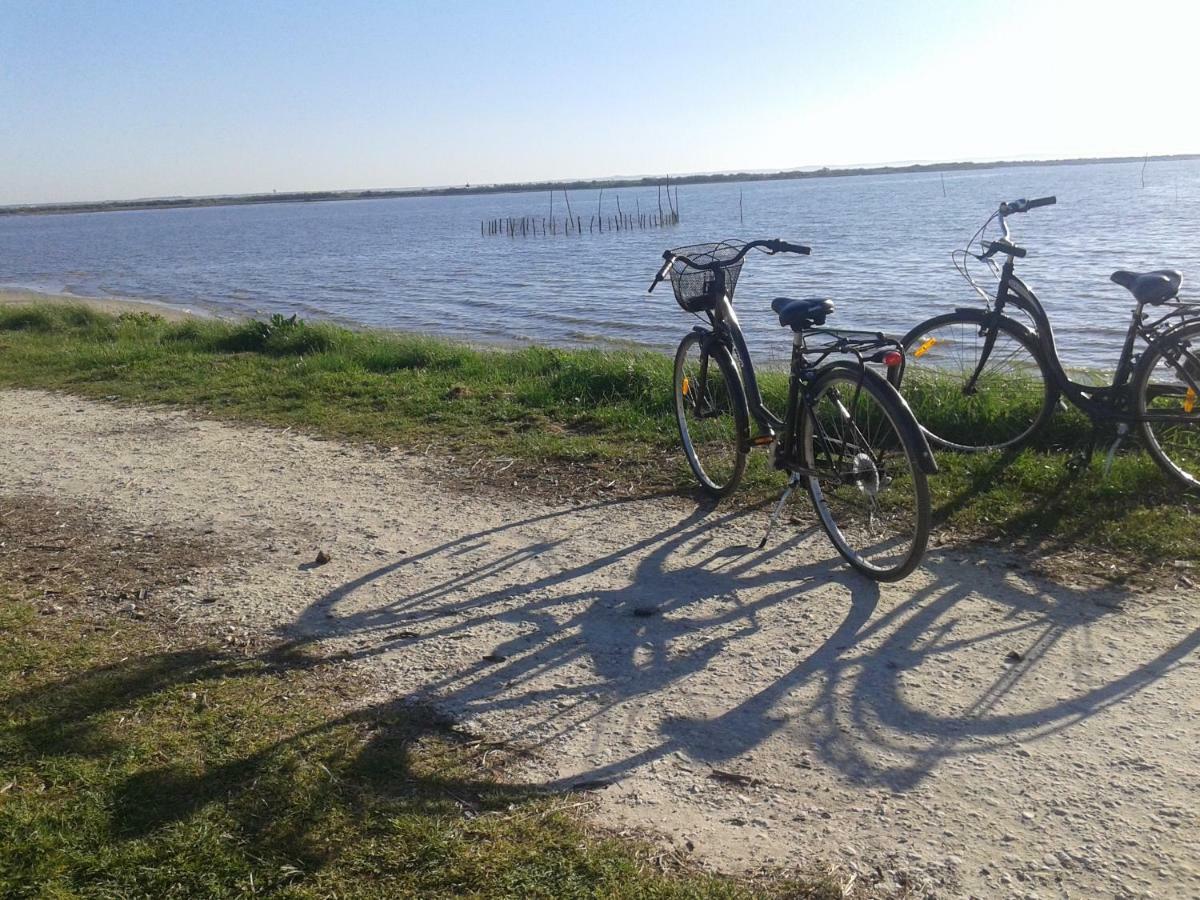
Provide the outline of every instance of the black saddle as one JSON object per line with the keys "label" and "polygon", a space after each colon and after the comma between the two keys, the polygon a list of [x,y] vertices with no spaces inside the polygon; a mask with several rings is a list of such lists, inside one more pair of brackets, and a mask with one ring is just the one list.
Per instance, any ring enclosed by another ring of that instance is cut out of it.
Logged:
{"label": "black saddle", "polygon": [[793,299],[781,297],[773,300],[771,306],[772,310],[777,313],[781,327],[789,327],[794,331],[800,331],[806,328],[823,325],[827,316],[834,311],[834,305],[831,300],[815,298],[809,299]]}
{"label": "black saddle", "polygon": [[1160,304],[1177,296],[1181,284],[1182,273],[1172,270],[1158,270],[1147,273],[1136,273],[1122,270],[1113,273],[1111,277],[1112,281],[1128,289],[1139,303]]}

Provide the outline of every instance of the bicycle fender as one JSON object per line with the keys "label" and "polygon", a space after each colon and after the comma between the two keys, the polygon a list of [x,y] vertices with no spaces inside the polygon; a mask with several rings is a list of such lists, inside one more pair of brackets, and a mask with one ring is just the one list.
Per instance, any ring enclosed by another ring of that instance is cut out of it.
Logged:
{"label": "bicycle fender", "polygon": [[1162,348],[1169,344],[1177,342],[1179,338],[1189,331],[1200,333],[1200,320],[1194,319],[1181,322],[1171,327],[1149,343],[1145,351],[1141,353],[1129,383],[1132,391],[1132,385],[1141,381],[1143,371],[1150,359],[1152,348]]}
{"label": "bicycle fender", "polygon": [[904,431],[906,436],[910,438],[917,451],[918,463],[922,471],[928,475],[938,474],[938,467],[932,451],[915,415],[903,395],[893,387],[887,379],[872,369],[861,367],[856,363],[845,361],[835,361],[822,368],[822,372],[834,369],[842,369],[854,374],[861,372],[866,380],[872,380],[899,408],[900,415],[897,417],[896,426]]}

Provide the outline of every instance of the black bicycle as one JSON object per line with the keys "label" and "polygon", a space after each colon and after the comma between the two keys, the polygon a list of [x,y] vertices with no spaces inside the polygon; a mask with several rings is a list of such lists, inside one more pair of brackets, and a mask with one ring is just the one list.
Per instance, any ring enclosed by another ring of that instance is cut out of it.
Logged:
{"label": "black bicycle", "polygon": [[[782,420],[764,406],[751,356],[732,305],[732,295],[745,255],[751,250],[809,255],[809,248],[777,239],[697,245],[668,251],[649,291],[669,275],[679,306],[705,321],[681,340],[674,362],[674,403],[681,440],[691,469],[707,492],[720,497],[734,490],[742,476],[750,447],[774,445],[774,467],[788,473],[788,483],[771,516],[763,546],[794,488],[805,484],[821,523],[840,553],[857,570],[876,580],[899,580],[914,570],[926,548],[930,523],[930,502],[926,476],[937,468],[916,419],[899,393],[869,363],[895,368],[904,366],[900,342],[878,333],[839,331],[822,328],[834,305],[828,300],[776,298],[772,304],[781,325],[794,331],[786,415]],[[751,436],[750,417],[758,426]]]}
{"label": "black bicycle", "polygon": [[[1008,217],[1056,203],[1055,196],[1002,204],[954,257],[955,265],[985,302],[985,308],[960,308],[917,325],[903,339],[907,360],[903,392],[918,411],[926,434],[938,444],[963,452],[1012,448],[1031,438],[1048,420],[1063,396],[1093,420],[1092,438],[1074,464],[1086,464],[1104,427],[1115,425],[1116,435],[1108,454],[1108,464],[1133,424],[1139,425],[1150,456],[1169,474],[1188,487],[1197,487],[1200,474],[1200,305],[1179,299],[1181,276],[1178,271],[1114,272],[1110,280],[1130,290],[1136,303],[1111,384],[1098,386],[1071,380],[1060,361],[1048,316],[1035,294],[1014,272],[1015,260],[1028,252],[1011,241]],[[971,260],[987,263],[999,280],[994,298],[978,285],[967,267]],[[998,219],[1003,236],[993,242],[983,238],[988,227]],[[1028,316],[1033,328],[1005,314],[1013,308]],[[1002,267],[995,262],[997,255],[1005,257]],[[977,238],[981,252],[972,251]]]}

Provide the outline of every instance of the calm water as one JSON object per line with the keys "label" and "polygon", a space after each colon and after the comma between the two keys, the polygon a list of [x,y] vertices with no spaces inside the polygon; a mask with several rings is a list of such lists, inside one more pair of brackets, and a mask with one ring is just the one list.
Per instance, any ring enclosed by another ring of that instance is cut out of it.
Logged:
{"label": "calm water", "polygon": [[[548,195],[519,194],[206,208],[0,219],[0,284],[99,296],[122,296],[204,307],[233,314],[283,313],[492,341],[532,341],[557,344],[673,346],[694,321],[675,305],[667,284],[648,298],[645,291],[663,249],[712,239],[779,237],[813,245],[808,259],[751,256],[738,283],[737,306],[753,345],[776,352],[787,342],[767,308],[772,296],[830,296],[838,306],[831,325],[903,331],[929,314],[978,301],[950,264],[950,251],[964,243],[1000,200],[1056,194],[1060,204],[1011,219],[1016,241],[1031,251],[1017,268],[1040,295],[1054,321],[1064,356],[1071,365],[1111,366],[1128,319],[1130,297],[1107,278],[1114,269],[1180,268],[1188,279],[1200,277],[1200,161],[1149,163],[1142,188],[1141,163],[1017,168],[950,174],[936,174],[851,177],[680,188],[682,225],[670,229],[531,238],[480,237],[481,218],[547,214]],[[619,191],[623,210],[658,206],[654,189]],[[597,194],[573,191],[571,205],[585,220],[596,211]],[[614,193],[604,192],[604,214],[615,213]],[[738,192],[742,192],[745,222],[738,222]]]}

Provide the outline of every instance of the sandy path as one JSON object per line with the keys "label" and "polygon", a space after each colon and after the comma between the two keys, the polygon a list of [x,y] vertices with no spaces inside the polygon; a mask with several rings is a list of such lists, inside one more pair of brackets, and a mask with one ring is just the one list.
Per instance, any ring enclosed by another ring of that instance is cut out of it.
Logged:
{"label": "sandy path", "polygon": [[[0,490],[92,501],[139,523],[215,531],[258,554],[258,561],[213,574],[174,597],[187,614],[221,629],[258,628],[323,640],[352,653],[388,697],[432,698],[471,727],[536,748],[529,776],[556,785],[611,779],[596,795],[609,822],[653,827],[721,869],[832,859],[858,869],[883,894],[905,875],[928,880],[939,896],[1200,896],[1200,667],[1200,604],[1192,591],[1144,595],[1081,591],[1038,581],[991,558],[933,552],[917,574],[899,586],[877,587],[841,566],[823,535],[783,535],[763,554],[743,549],[759,537],[766,513],[707,514],[676,498],[546,507],[456,491],[427,462],[271,430],[234,427],[170,411],[123,408],[38,392],[0,392]],[[333,563],[306,569],[317,548],[329,548]],[[713,771],[752,778],[740,784]]]}

